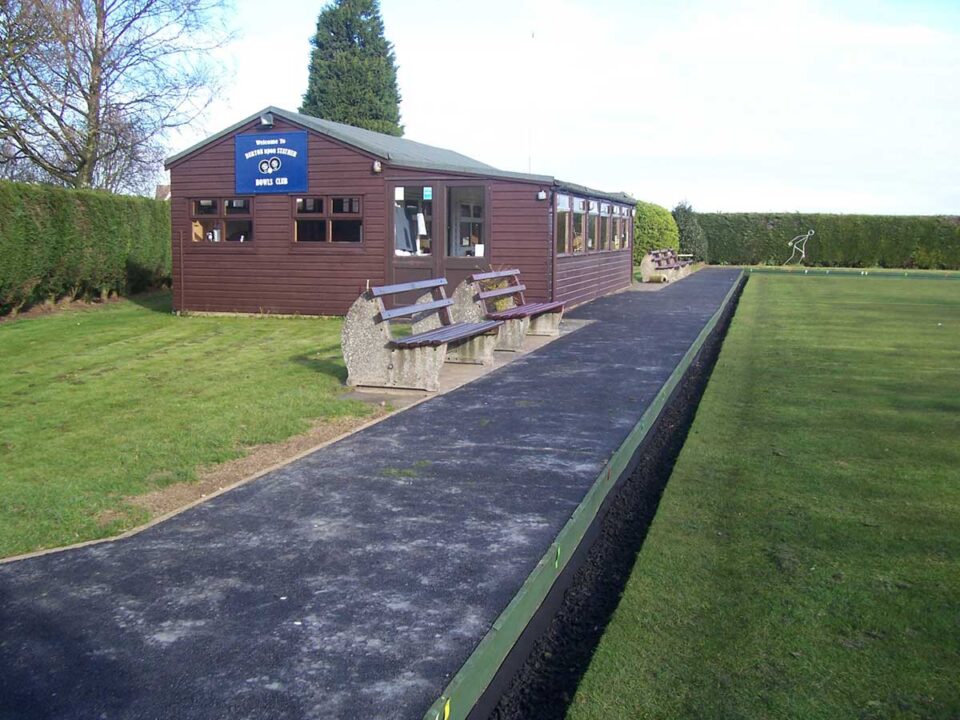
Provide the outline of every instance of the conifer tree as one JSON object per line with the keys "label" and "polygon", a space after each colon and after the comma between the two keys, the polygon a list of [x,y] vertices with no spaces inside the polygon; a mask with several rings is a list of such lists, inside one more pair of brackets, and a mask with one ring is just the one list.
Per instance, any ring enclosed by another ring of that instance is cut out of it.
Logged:
{"label": "conifer tree", "polygon": [[316,35],[311,39],[312,49],[307,90],[300,109],[301,113],[397,136],[402,135],[399,108],[400,97],[397,85],[395,57],[393,47],[386,39],[378,0],[335,0],[323,9],[318,17]]}
{"label": "conifer tree", "polygon": [[671,211],[679,231],[679,243],[681,252],[693,255],[696,261],[708,261],[708,240],[697,219],[696,214],[688,202],[682,201]]}

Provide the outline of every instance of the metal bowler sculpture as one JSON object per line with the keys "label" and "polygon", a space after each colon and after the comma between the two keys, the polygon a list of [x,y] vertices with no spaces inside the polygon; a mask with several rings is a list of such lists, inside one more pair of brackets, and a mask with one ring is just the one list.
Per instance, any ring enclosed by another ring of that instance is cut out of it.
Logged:
{"label": "metal bowler sculpture", "polygon": [[797,265],[802,264],[805,258],[805,247],[808,240],[816,233],[812,228],[806,234],[797,236],[787,243],[793,249],[790,258],[784,264],[784,266],[789,265],[797,255]]}

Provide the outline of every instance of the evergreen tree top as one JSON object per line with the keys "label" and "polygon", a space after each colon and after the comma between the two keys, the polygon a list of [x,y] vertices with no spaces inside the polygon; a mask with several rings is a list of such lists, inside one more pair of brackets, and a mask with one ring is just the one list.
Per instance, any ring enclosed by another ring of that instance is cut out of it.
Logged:
{"label": "evergreen tree top", "polygon": [[307,89],[299,112],[305,114],[393,135],[402,135],[399,108],[400,97],[397,85],[395,56],[392,44],[386,39],[378,0],[335,0],[322,10],[318,18],[316,33],[310,42],[313,46]]}

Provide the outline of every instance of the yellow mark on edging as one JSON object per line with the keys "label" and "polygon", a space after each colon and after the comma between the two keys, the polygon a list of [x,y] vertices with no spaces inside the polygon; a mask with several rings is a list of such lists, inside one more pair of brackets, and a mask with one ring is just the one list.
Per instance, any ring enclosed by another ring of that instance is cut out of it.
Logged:
{"label": "yellow mark on edging", "polygon": [[443,720],[449,720],[451,711],[451,701],[448,697],[444,705]]}

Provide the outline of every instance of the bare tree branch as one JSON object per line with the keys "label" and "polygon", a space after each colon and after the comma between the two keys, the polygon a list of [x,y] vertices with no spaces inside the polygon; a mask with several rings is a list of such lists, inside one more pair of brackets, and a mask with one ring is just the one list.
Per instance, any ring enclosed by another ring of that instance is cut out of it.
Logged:
{"label": "bare tree branch", "polygon": [[146,190],[158,171],[164,132],[193,121],[208,105],[219,89],[216,68],[211,64],[209,51],[221,46],[226,39],[219,17],[224,0],[0,0],[0,176],[55,182],[73,187],[95,187],[118,191]]}

